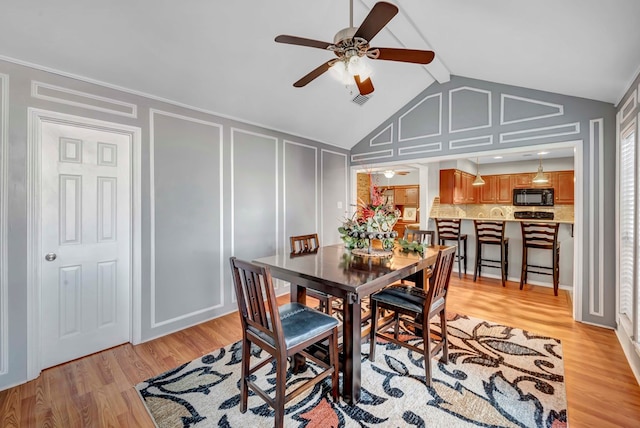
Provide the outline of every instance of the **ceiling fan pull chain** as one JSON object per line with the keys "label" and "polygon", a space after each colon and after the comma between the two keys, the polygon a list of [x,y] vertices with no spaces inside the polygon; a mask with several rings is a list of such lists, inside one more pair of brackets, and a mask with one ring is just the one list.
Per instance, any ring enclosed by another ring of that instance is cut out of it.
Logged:
{"label": "ceiling fan pull chain", "polygon": [[353,0],[350,0],[350,16],[349,27],[353,27]]}

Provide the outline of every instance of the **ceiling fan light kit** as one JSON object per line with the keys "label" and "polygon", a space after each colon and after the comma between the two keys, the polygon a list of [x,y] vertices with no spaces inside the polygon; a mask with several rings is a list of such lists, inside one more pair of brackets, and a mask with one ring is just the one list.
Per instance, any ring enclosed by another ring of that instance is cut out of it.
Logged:
{"label": "ceiling fan light kit", "polygon": [[398,12],[397,6],[386,2],[377,2],[359,27],[353,27],[353,0],[350,0],[350,26],[339,31],[334,37],[333,44],[325,42],[287,35],[280,35],[275,38],[276,42],[316,48],[331,51],[338,57],[326,62],[310,72],[294,83],[293,87],[303,87],[330,69],[338,80],[347,85],[355,83],[361,95],[366,95],[372,93],[374,88],[370,78],[371,71],[367,63],[368,59],[395,61],[422,64],[427,64],[433,61],[435,55],[433,51],[417,50],[398,48],[382,48],[370,47],[370,42],[388,23]]}

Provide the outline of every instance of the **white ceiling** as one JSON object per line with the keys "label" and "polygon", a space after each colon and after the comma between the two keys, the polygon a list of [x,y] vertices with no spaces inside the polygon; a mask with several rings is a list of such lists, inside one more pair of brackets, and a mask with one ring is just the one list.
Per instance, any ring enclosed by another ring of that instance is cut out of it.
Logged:
{"label": "white ceiling", "polygon": [[[286,34],[331,42],[335,33],[349,24],[349,0],[294,0],[246,1],[198,0],[182,1],[160,0],[2,0],[0,19],[0,58],[9,59],[157,97],[349,149],[434,81],[446,82],[449,74],[464,76],[614,103],[618,102],[640,68],[640,0],[541,0],[533,1],[493,0],[417,0],[395,1],[401,11],[373,41],[374,46],[434,49],[437,59],[429,66],[382,61],[373,61],[375,93],[362,107],[350,101],[353,95],[327,73],[303,88],[293,88],[292,83],[333,56],[323,50],[275,43],[275,35]],[[376,1],[354,0],[354,26],[362,21]]]}

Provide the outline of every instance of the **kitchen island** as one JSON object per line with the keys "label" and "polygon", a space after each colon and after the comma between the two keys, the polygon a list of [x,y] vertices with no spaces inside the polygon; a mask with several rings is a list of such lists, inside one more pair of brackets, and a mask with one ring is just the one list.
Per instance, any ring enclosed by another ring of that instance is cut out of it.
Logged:
{"label": "kitchen island", "polygon": [[[505,230],[505,237],[509,237],[509,264],[508,281],[513,281],[519,283],[522,263],[522,236],[520,222],[548,222],[560,224],[558,239],[560,246],[560,289],[573,289],[574,250],[573,235],[574,212],[573,205],[556,205],[552,207],[518,207],[510,205],[478,204],[457,205],[449,204],[440,204],[440,199],[436,197],[430,211],[428,229],[435,230],[435,218],[461,218],[461,233],[468,236],[467,260],[468,264],[467,274],[473,275],[476,253],[476,238],[473,220],[483,220],[506,221]],[[529,251],[529,264],[551,265],[551,252],[542,250]],[[552,287],[552,277],[528,273],[528,284],[540,285]],[[483,250],[483,257],[499,259],[499,246],[486,246]],[[500,273],[498,269],[483,268],[482,277],[500,278]],[[529,216],[533,218],[516,218],[522,215]],[[535,218],[537,216],[548,217],[553,216],[553,218]],[[524,291],[530,286],[526,285]],[[454,270],[458,269],[455,264]]]}

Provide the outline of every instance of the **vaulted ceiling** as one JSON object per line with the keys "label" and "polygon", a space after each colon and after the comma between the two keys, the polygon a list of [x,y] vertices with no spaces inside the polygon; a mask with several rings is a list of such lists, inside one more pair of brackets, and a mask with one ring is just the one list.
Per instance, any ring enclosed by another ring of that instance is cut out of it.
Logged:
{"label": "vaulted ceiling", "polygon": [[[384,120],[434,82],[446,82],[452,74],[614,103],[618,102],[640,68],[640,0],[548,0],[526,1],[500,0],[392,0],[401,11],[374,39],[374,46],[435,50],[436,60],[428,66],[384,61],[372,61],[374,94],[363,106],[351,101],[358,90],[345,87],[326,73],[303,88],[293,88],[292,83],[334,55],[317,49],[274,43],[276,35],[285,34],[331,42],[336,32],[349,25],[349,0],[312,0],[228,1],[116,0],[104,1],[70,0],[3,0],[0,16],[0,57],[168,100],[349,149]],[[376,1],[354,0],[354,25],[358,27]]]}

